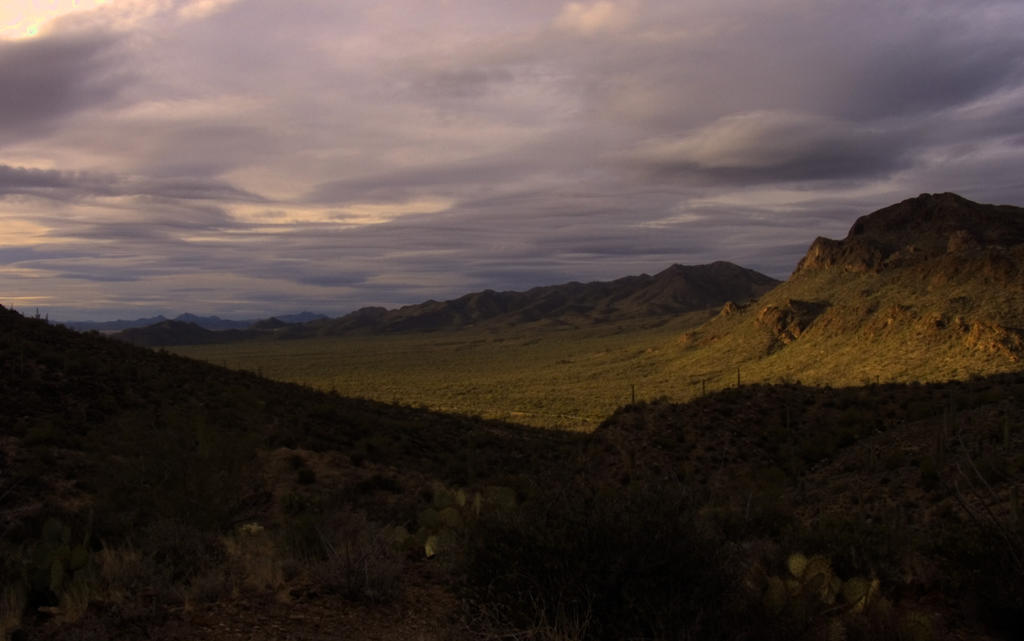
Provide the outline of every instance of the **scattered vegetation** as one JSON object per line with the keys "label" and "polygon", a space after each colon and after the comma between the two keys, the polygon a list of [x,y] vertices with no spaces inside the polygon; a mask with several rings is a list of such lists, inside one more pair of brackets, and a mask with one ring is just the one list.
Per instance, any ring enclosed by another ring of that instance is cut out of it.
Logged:
{"label": "scattered vegetation", "polygon": [[[328,391],[386,402],[403,402],[436,410],[475,415],[541,427],[590,431],[619,406],[638,398],[674,397],[686,398],[701,389],[687,378],[678,376],[671,364],[678,354],[678,335],[707,318],[707,313],[692,314],[652,328],[634,324],[578,329],[471,329],[454,332],[406,333],[182,346],[172,348],[175,353]],[[715,380],[710,388],[736,383],[734,377],[728,381]]]}
{"label": "scattered vegetation", "polygon": [[[813,387],[793,381],[767,383],[723,363],[719,386],[675,373],[679,326],[508,335],[467,332],[312,343],[277,341],[279,360],[229,345],[219,358],[277,377],[274,367],[297,366],[306,348],[310,376],[328,366],[356,380],[364,362],[414,363],[408,382],[465,367],[463,383],[477,375],[476,404],[488,385],[527,396],[549,390],[605,390],[607,407],[621,406],[587,434],[536,429],[402,404],[343,397],[321,381],[321,391],[59,328],[0,309],[0,604],[2,632],[46,638],[113,638],[119,629],[154,638],[210,637],[236,608],[310,633],[315,625],[376,625],[376,636],[411,637],[404,612],[425,612],[424,638],[563,639],[1016,639],[1024,636],[1024,580],[1020,486],[1024,467],[1024,375],[1013,373],[926,384],[866,381],[850,386]],[[657,379],[692,390],[688,403],[653,397]],[[605,407],[587,396],[578,407]]]}

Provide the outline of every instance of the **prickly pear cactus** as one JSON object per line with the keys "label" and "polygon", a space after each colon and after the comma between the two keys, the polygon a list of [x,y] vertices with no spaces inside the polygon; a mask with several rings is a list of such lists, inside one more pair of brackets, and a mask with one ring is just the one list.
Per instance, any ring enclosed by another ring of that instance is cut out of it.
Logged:
{"label": "prickly pear cactus", "polygon": [[68,563],[69,569],[73,572],[77,571],[83,568],[87,565],[89,558],[88,551],[84,545],[79,544],[71,548]]}
{"label": "prickly pear cactus", "polygon": [[440,548],[439,539],[438,535],[430,535],[427,539],[424,545],[424,551],[426,558],[433,558],[438,552]]}
{"label": "prickly pear cactus", "polygon": [[[850,634],[862,627],[862,622],[855,625],[855,619],[867,608],[871,608],[872,616],[877,612],[882,619],[891,618],[894,608],[880,593],[878,580],[855,576],[844,582],[834,571],[828,558],[822,555],[806,556],[801,553],[793,553],[785,561],[786,570],[779,575],[753,574],[752,585],[760,587],[761,602],[767,614],[804,626],[813,631],[812,638],[830,641],[846,641]],[[926,618],[901,621],[900,638],[909,641],[931,641],[930,626]]]}
{"label": "prickly pear cactus", "polygon": [[464,489],[452,489],[439,482],[431,484],[430,504],[419,511],[417,518],[417,527],[414,535],[407,537],[405,546],[409,549],[418,549],[428,558],[444,554],[445,551],[458,545],[459,535],[466,531],[467,524],[474,522],[483,512],[498,512],[515,508],[517,504],[517,495],[513,488],[502,486],[488,486],[469,495]]}
{"label": "prickly pear cactus", "polygon": [[515,490],[509,487],[501,486],[488,486],[484,488],[484,503],[492,506],[498,509],[514,509],[518,503]]}
{"label": "prickly pear cactus", "polygon": [[439,511],[452,506],[456,504],[456,494],[439,482],[435,482],[432,487],[433,495],[433,507]]}
{"label": "prickly pear cactus", "polygon": [[421,529],[434,530],[441,526],[441,521],[440,513],[433,508],[427,508],[420,511],[417,520]]}
{"label": "prickly pear cactus", "polygon": [[909,612],[902,617],[899,623],[900,638],[909,641],[931,641],[934,636],[932,621],[927,615],[919,612]]}
{"label": "prickly pear cactus", "polygon": [[844,583],[842,587],[842,596],[845,602],[851,605],[854,611],[858,612],[863,610],[868,600],[872,587],[872,582],[863,577],[856,576],[851,578]]}
{"label": "prickly pear cactus", "polygon": [[808,563],[808,559],[803,554],[798,552],[790,555],[787,560],[787,567],[794,578],[798,579],[802,578]]}
{"label": "prickly pear cactus", "polygon": [[846,626],[841,619],[832,619],[829,623],[825,635],[828,641],[846,641],[847,637]]}
{"label": "prickly pear cactus", "polygon": [[801,577],[806,581],[818,576],[831,577],[831,565],[828,559],[821,555],[816,555],[808,559],[805,566],[804,571]]}
{"label": "prickly pear cactus", "polygon": [[801,579],[805,593],[818,598],[822,603],[829,604],[834,603],[836,594],[834,590],[833,575],[830,562],[824,556],[816,555],[808,559]]}
{"label": "prickly pear cactus", "polygon": [[35,546],[31,555],[31,568],[30,579],[32,588],[37,590],[48,589],[55,594],[59,594],[64,587],[71,582],[75,575],[80,574],[88,564],[89,556],[85,543],[71,545],[72,534],[71,529],[52,516],[44,522],[41,533],[41,539]]}
{"label": "prickly pear cactus", "polygon": [[64,525],[56,518],[50,517],[44,523],[42,530],[42,535],[43,541],[49,544],[54,545],[66,544],[70,543],[71,533],[70,528]]}
{"label": "prickly pear cactus", "polygon": [[449,506],[440,511],[439,516],[440,523],[444,526],[453,530],[459,530],[463,528],[464,522],[459,509],[453,506]]}
{"label": "prickly pear cactus", "polygon": [[767,611],[774,615],[780,613],[785,607],[789,599],[789,593],[785,584],[778,576],[769,576],[762,597],[762,601]]}

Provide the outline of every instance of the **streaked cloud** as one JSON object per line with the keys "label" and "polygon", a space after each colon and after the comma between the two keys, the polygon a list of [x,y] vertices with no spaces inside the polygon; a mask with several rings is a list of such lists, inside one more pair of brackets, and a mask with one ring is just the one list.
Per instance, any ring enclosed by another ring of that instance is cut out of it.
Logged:
{"label": "streaked cloud", "polygon": [[114,0],[70,3],[57,1],[36,12],[33,3],[4,3],[0,13],[0,301],[33,301],[59,318],[180,312],[256,315],[311,309],[337,315],[366,304],[396,305],[449,297],[482,288],[509,289],[657,271],[672,262],[697,263],[723,259],[785,277],[816,235],[842,235],[856,216],[924,191],[957,191],[974,200],[1024,204],[1024,8],[1019,2],[932,0],[841,2],[724,0],[669,3],[650,0],[375,2],[240,0]]}
{"label": "streaked cloud", "polygon": [[816,115],[777,111],[761,111],[722,117],[676,140],[657,140],[641,145],[634,156],[637,161],[648,163],[656,171],[716,175],[726,180],[744,182],[831,179],[855,179],[886,174],[904,165],[902,151],[909,133],[904,131],[887,131]]}

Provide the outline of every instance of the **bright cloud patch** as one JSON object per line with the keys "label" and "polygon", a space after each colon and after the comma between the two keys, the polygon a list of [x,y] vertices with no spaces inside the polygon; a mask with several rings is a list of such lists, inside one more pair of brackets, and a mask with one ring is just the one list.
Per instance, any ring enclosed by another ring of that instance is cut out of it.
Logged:
{"label": "bright cloud patch", "polygon": [[44,2],[33,0],[4,0],[0,5],[0,39],[18,39],[36,37],[43,33],[56,21],[63,19],[81,20],[81,24],[89,24],[110,28],[127,29],[135,28],[143,20],[173,10],[178,17],[187,20],[202,19],[214,14],[240,0],[51,0]]}
{"label": "bright cloud patch", "polygon": [[625,11],[615,3],[608,0],[601,0],[592,3],[574,2],[567,3],[557,17],[555,22],[560,28],[585,34],[591,34],[611,29],[619,25],[624,18]]}
{"label": "bright cloud patch", "polygon": [[[291,205],[281,208],[255,204],[234,206],[232,213],[238,220],[262,225],[275,225],[278,232],[292,231],[289,225],[307,223],[329,223],[349,226],[372,225],[386,223],[404,216],[420,214],[430,214],[442,212],[452,207],[454,201],[442,198],[421,198],[414,200],[396,203],[360,203],[337,207],[328,207],[316,205]],[[276,228],[267,226],[260,229],[270,231]]]}

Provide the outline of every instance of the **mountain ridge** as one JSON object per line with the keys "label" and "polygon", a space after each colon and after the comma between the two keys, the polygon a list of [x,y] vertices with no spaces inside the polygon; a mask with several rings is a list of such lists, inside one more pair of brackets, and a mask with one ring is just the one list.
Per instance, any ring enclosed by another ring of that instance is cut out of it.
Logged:
{"label": "mountain ridge", "polygon": [[572,282],[559,285],[534,287],[525,291],[497,291],[489,289],[441,302],[432,300],[391,310],[377,307],[362,308],[337,319],[316,323],[320,332],[331,335],[362,331],[382,332],[429,331],[460,328],[482,323],[505,325],[544,323],[571,326],[648,318],[659,318],[716,306],[728,300],[747,300],[756,298],[780,282],[770,277],[725,261],[704,265],[686,266],[675,264],[654,275],[626,276],[612,281]]}
{"label": "mountain ridge", "polygon": [[682,338],[687,361],[747,363],[753,371],[769,376],[802,376],[804,380],[848,384],[869,380],[935,380],[1016,369],[1024,354],[1024,209],[1012,206],[978,204],[952,193],[924,194],[857,218],[844,240],[816,238],[790,278],[749,307],[725,306],[717,317]]}
{"label": "mountain ridge", "polygon": [[174,321],[194,324],[204,329],[216,331],[232,329],[248,329],[254,325],[275,319],[286,324],[292,324],[303,323],[327,317],[322,314],[306,311],[297,313],[258,319],[235,320],[225,319],[215,315],[207,316],[197,315],[187,312],[178,315],[173,318],[168,318],[162,314],[152,317],[142,317],[134,320],[120,319],[112,321],[68,321],[57,323],[78,331],[89,331],[112,332],[135,328],[146,327],[167,321]]}
{"label": "mountain ridge", "polygon": [[148,327],[127,329],[115,334],[116,338],[150,347],[233,342],[263,337],[298,338],[355,334],[421,332],[455,330],[474,326],[503,327],[519,325],[542,325],[558,327],[576,327],[624,321],[658,323],[680,314],[713,308],[729,300],[747,301],[756,298],[777,285],[779,281],[760,273],[723,261],[706,265],[686,266],[676,264],[654,275],[627,276],[611,281],[576,282],[531,288],[525,291],[497,291],[488,289],[445,301],[431,300],[390,310],[382,307],[364,307],[336,319],[323,318],[300,324],[280,324],[268,319],[242,330],[209,331],[195,323],[165,320]]}
{"label": "mountain ridge", "polygon": [[815,240],[794,272],[794,277],[815,269],[839,269],[856,272],[875,271],[915,264],[947,254],[985,247],[1003,248],[1024,243],[1024,218],[1019,207],[976,203],[953,193],[922,194],[857,218],[844,240],[836,240],[820,237]]}

